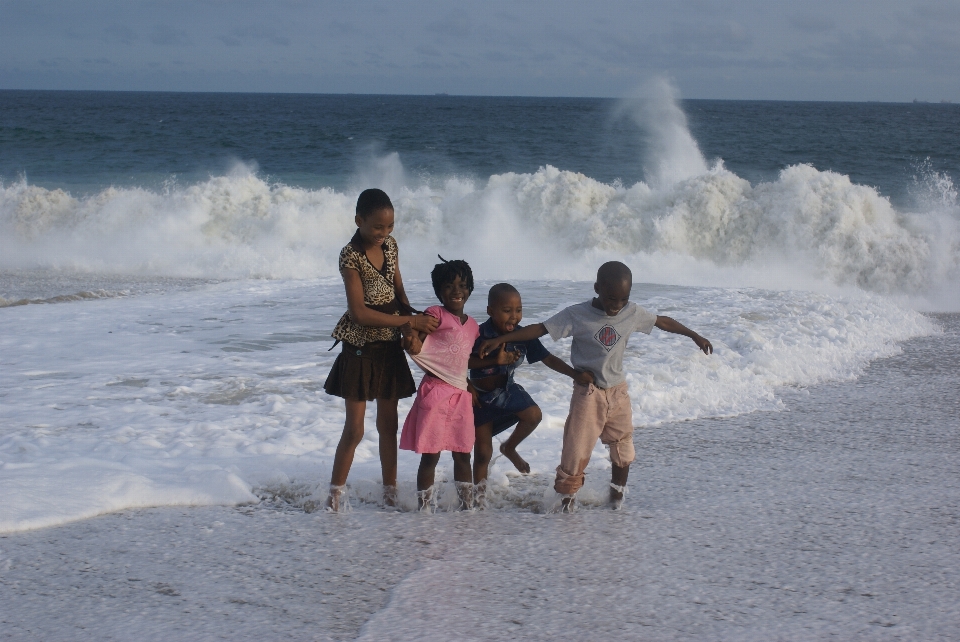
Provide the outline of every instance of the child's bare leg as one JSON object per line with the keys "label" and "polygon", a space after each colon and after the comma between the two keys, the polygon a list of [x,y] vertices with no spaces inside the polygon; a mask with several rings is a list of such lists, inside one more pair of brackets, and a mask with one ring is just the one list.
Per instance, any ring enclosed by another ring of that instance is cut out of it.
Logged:
{"label": "child's bare leg", "polygon": [[612,487],[615,485],[622,488],[626,486],[629,472],[629,464],[623,467],[612,465],[612,472],[610,494],[610,502],[617,506],[623,501],[624,493]]}
{"label": "child's bare leg", "polygon": [[432,508],[434,497],[434,490],[435,470],[440,458],[440,453],[427,453],[422,454],[417,476],[417,494],[418,510],[429,513],[432,512]]}
{"label": "child's bare leg", "polygon": [[534,431],[542,419],[542,413],[540,408],[535,405],[516,413],[520,421],[508,439],[501,444],[500,452],[510,460],[519,472],[526,474],[530,472],[530,466],[517,452],[516,447]]}
{"label": "child's bare leg", "polygon": [[417,475],[417,490],[424,490],[428,489],[434,485],[436,467],[440,459],[440,453],[424,453],[421,457]]}
{"label": "child's bare leg", "polygon": [[470,453],[452,452],[454,468],[454,477],[459,503],[459,510],[469,510],[473,508],[473,496],[474,486],[471,479],[472,475],[470,460]]}
{"label": "child's bare leg", "polygon": [[342,488],[336,493],[332,492],[335,487],[343,487],[346,483],[347,477],[353,461],[356,449],[364,435],[364,420],[366,401],[362,400],[350,400],[345,400],[346,408],[346,416],[345,425],[335,453],[334,463],[331,478],[331,492],[326,501],[326,506],[336,511],[340,510],[339,504]]}
{"label": "child's bare leg", "polygon": [[331,485],[345,485],[353,461],[356,449],[364,435],[364,417],[366,405],[366,400],[346,400],[346,419],[344,429],[336,449],[331,480]]}
{"label": "child's bare leg", "polygon": [[397,400],[390,400],[382,399],[377,401],[377,414],[376,423],[379,436],[379,448],[384,490],[384,503],[388,506],[396,506],[397,462],[398,452],[397,437],[398,425]]}
{"label": "child's bare leg", "polygon": [[487,479],[488,475],[488,469],[492,454],[493,449],[492,442],[492,431],[493,425],[492,422],[483,425],[476,428],[476,435],[474,451],[473,474],[473,481],[475,485],[479,485]]}
{"label": "child's bare leg", "polygon": [[464,453],[456,452],[452,452],[454,468],[454,480],[460,482],[471,482],[472,478],[470,462],[471,454],[468,452]]}

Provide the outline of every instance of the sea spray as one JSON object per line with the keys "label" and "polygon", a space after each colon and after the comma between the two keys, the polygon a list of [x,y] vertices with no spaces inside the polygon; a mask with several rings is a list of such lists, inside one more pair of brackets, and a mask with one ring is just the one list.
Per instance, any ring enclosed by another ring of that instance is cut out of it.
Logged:
{"label": "sea spray", "polygon": [[645,144],[643,165],[646,182],[656,188],[664,188],[679,182],[705,173],[708,167],[700,148],[690,132],[686,116],[679,104],[679,93],[675,86],[664,78],[658,77],[649,80],[630,97],[620,101],[614,111],[615,117],[629,117],[641,130]]}

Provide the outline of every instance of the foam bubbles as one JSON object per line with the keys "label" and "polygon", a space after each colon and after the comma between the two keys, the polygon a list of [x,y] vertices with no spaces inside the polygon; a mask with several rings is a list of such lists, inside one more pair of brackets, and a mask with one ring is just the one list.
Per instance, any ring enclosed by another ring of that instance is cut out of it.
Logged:
{"label": "foam bubbles", "polygon": [[[439,185],[415,184],[394,189],[404,270],[420,275],[429,269],[438,251],[469,259],[486,278],[588,278],[600,259],[615,257],[643,268],[648,280],[677,283],[693,277],[711,281],[711,273],[722,267],[727,285],[779,286],[756,275],[792,272],[786,284],[850,286],[881,293],[933,292],[956,273],[960,255],[956,197],[948,191],[928,212],[902,213],[872,187],[852,184],[847,176],[802,165],[785,168],[776,181],[752,185],[719,165],[703,173],[656,190],[642,182],[626,189],[547,165],[533,174],[497,174],[482,182],[451,178]],[[60,190],[47,190],[21,182],[0,188],[1,268],[49,268],[112,273],[219,278],[251,277],[306,278],[335,275],[337,251],[353,232],[353,195],[328,189],[311,190],[269,183],[251,172],[236,172],[184,188],[174,187],[162,193],[147,190],[110,188],[88,198],[75,198]],[[396,174],[397,158],[391,159],[384,170]]]}

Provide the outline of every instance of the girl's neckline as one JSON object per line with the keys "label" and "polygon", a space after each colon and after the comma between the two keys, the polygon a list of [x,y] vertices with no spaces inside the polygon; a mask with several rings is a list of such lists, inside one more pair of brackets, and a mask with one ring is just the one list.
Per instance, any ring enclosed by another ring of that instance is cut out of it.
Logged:
{"label": "girl's neckline", "polygon": [[457,318],[461,326],[465,325],[469,317],[466,313],[462,313],[459,315],[447,309],[445,306],[441,305],[440,307],[449,314]]}
{"label": "girl's neckline", "polygon": [[350,243],[364,258],[373,269],[386,278],[387,266],[387,259],[385,250],[382,249],[386,244],[386,239],[381,247],[383,255],[383,262],[380,268],[377,268],[366,254],[366,249],[364,246],[363,240],[358,229],[350,240]]}

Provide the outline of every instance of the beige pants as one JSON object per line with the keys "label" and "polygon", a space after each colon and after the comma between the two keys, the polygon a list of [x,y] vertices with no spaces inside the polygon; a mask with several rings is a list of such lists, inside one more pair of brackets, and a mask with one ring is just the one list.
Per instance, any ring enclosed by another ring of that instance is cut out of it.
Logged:
{"label": "beige pants", "polygon": [[634,459],[632,412],[627,383],[607,389],[601,389],[591,385],[575,384],[568,415],[564,429],[561,462],[556,471],[555,490],[561,494],[574,494],[581,488],[584,482],[584,473],[598,438],[610,448],[610,457],[614,465],[621,467],[629,465]]}

